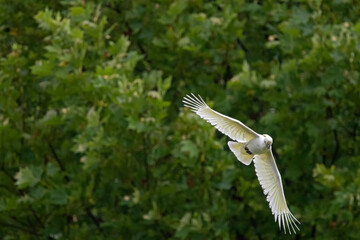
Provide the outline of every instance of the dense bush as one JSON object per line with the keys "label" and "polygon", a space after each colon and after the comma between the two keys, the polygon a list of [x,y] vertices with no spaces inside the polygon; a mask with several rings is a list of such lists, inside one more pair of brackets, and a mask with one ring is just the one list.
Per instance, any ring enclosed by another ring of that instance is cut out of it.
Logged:
{"label": "dense bush", "polygon": [[[360,107],[359,61],[360,39],[359,3],[350,1],[221,1],[181,0],[84,1],[76,0],[52,1],[16,1],[0,0],[0,53],[0,235],[2,239],[323,239],[358,239],[360,226]],[[228,138],[216,132],[214,128],[182,106],[182,97],[189,92],[199,93],[217,110],[242,121],[259,133],[267,133],[274,138],[274,149],[290,209],[302,223],[300,233],[290,237],[279,231],[256,177],[253,166],[246,167],[238,162],[226,145]]]}

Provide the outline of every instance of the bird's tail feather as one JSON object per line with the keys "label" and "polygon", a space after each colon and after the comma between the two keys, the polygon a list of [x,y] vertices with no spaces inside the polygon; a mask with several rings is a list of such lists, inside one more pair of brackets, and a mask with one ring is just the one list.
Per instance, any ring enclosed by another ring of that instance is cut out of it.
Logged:
{"label": "bird's tail feather", "polygon": [[254,155],[248,150],[245,149],[246,142],[236,142],[230,141],[229,140],[228,145],[230,149],[235,155],[239,161],[246,165],[248,165],[252,162]]}

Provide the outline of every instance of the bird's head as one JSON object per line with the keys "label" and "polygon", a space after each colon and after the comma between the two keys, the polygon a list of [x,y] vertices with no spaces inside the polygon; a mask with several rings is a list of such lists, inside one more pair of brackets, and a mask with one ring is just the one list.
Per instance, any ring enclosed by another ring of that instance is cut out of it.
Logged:
{"label": "bird's head", "polygon": [[267,148],[270,149],[271,146],[273,142],[273,139],[268,135],[267,134],[263,134],[264,138],[264,142]]}

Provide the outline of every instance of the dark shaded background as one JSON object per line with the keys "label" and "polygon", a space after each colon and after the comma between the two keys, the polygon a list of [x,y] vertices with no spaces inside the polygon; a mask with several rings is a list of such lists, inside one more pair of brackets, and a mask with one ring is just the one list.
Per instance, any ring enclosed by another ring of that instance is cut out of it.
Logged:
{"label": "dark shaded background", "polygon": [[[359,1],[226,1],[176,0],[88,1],[66,0],[60,1],[0,0],[0,238],[5,239],[296,239],[358,239],[360,226],[360,158],[359,151],[360,129],[359,41],[360,29]],[[214,109],[240,120],[259,133],[267,133],[274,138],[274,149],[290,209],[301,222],[301,232],[295,236],[284,235],[278,229],[256,177],[253,166],[246,167],[238,162],[226,145],[228,138],[216,132],[214,128],[182,106],[182,97],[189,92],[200,93]]]}

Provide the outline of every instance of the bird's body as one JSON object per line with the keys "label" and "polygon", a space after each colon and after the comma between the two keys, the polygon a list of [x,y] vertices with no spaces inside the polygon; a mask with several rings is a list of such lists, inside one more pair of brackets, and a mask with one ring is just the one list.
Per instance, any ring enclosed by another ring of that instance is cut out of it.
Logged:
{"label": "bird's body", "polygon": [[291,231],[296,232],[295,228],[299,230],[297,226],[298,221],[292,214],[288,208],[286,202],[281,179],[281,176],[277,168],[275,160],[271,150],[273,140],[268,134],[259,134],[254,131],[239,121],[212,110],[199,95],[199,98],[192,94],[192,96],[187,95],[183,101],[185,105],[191,109],[202,118],[209,122],[221,132],[236,141],[229,141],[228,145],[230,149],[235,155],[239,161],[248,166],[253,160],[255,167],[255,172],[267,198],[266,198],[269,203],[272,213],[275,217],[275,221],[279,221],[279,227],[284,229],[286,233],[286,225],[291,235]]}
{"label": "bird's body", "polygon": [[[259,136],[254,138],[247,143],[245,147],[246,148],[253,154],[262,154],[269,150],[269,148],[267,144],[265,143],[270,141],[270,136],[266,135],[259,135]],[[272,140],[271,141],[272,143]]]}

